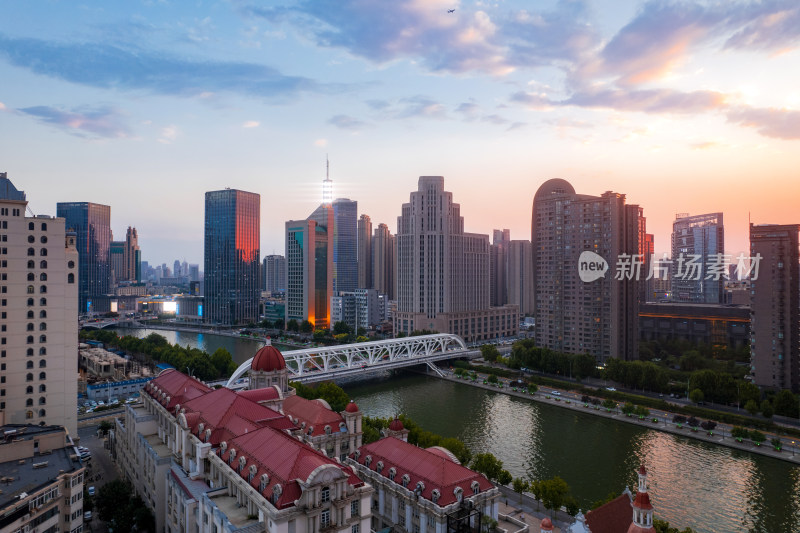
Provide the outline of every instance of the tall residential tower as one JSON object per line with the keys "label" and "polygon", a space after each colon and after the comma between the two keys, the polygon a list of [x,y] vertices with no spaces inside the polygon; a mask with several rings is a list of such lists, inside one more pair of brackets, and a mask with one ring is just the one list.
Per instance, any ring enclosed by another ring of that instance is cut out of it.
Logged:
{"label": "tall residential tower", "polygon": [[[532,237],[535,301],[536,341],[538,345],[562,352],[594,355],[601,363],[611,357],[638,359],[638,317],[639,281],[647,276],[640,253],[644,248],[642,210],[636,205],[626,205],[624,194],[606,192],[599,196],[577,194],[571,184],[562,179],[551,179],[544,183],[535,194],[532,212]],[[602,276],[587,276],[584,282],[579,275],[579,262],[591,262],[599,268],[605,263],[609,270]],[[629,260],[633,266],[632,256],[639,256],[639,273],[632,269],[619,279],[615,271],[619,261]]]}
{"label": "tall residential tower", "polygon": [[709,275],[707,267],[724,253],[724,226],[722,213],[711,213],[701,215],[690,216],[686,214],[678,214],[673,224],[672,247],[671,291],[673,300],[684,302],[714,304],[724,304],[724,277]]}
{"label": "tall residential tower", "polygon": [[17,190],[4,173],[0,173],[0,232],[2,243],[0,250],[0,284],[2,291],[0,302],[1,347],[0,424],[55,424],[65,426],[73,436],[77,436],[77,417],[76,413],[78,352],[77,325],[78,321],[79,254],[76,247],[77,235],[66,229],[64,219],[45,216],[25,217],[27,203],[25,193]]}

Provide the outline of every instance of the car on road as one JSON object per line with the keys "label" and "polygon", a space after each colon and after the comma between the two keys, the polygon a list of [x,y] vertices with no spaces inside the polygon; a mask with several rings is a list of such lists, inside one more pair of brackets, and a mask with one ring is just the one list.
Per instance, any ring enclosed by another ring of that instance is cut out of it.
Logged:
{"label": "car on road", "polygon": [[89,496],[94,496],[96,491],[94,486],[90,486],[88,489],[88,492]]}
{"label": "car on road", "polygon": [[84,522],[88,522],[92,521],[92,511],[86,511],[84,514]]}
{"label": "car on road", "polygon": [[613,387],[606,387],[606,390],[612,392],[616,392],[617,389]]}
{"label": "car on road", "polygon": [[560,396],[561,394],[561,392],[554,390],[553,391],[552,389],[551,394],[555,396]]}

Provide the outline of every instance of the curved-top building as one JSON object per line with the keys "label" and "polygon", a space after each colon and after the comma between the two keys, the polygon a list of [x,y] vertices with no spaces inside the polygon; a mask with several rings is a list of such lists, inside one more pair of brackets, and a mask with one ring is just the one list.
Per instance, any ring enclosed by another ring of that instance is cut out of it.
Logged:
{"label": "curved-top building", "polygon": [[568,353],[589,353],[602,362],[611,356],[629,360],[638,358],[638,285],[646,279],[648,260],[645,256],[645,220],[639,205],[626,205],[624,193],[606,192],[599,196],[578,194],[568,181],[561,179],[551,179],[542,184],[534,196],[532,211],[532,237],[535,301],[535,328],[537,345]]}

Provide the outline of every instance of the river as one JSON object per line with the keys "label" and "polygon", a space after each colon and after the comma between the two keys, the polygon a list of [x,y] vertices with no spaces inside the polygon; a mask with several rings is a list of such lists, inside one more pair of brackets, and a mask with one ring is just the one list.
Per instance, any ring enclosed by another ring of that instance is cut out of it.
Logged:
{"label": "river", "polygon": [[[346,390],[366,415],[386,417],[401,413],[408,415],[426,429],[448,437],[459,437],[475,453],[488,451],[498,457],[513,476],[545,480],[556,475],[566,480],[582,509],[613,492],[619,494],[626,485],[634,489],[636,485],[636,471],[642,462],[647,467],[651,498],[656,516],[680,528],[690,527],[699,533],[750,531],[754,532],[785,533],[800,531],[800,468],[778,460],[633,425],[435,378],[416,375],[406,375],[346,386]],[[201,348],[211,353],[219,347],[229,349],[238,365],[252,356],[263,343],[251,339],[170,331],[124,329],[119,334],[135,334],[141,337],[153,332],[163,335],[171,342]]]}

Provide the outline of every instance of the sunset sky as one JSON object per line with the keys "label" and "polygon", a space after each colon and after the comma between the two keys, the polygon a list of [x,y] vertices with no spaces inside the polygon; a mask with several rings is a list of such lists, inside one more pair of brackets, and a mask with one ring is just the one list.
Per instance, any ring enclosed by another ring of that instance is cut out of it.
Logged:
{"label": "sunset sky", "polygon": [[671,223],[676,213],[724,212],[728,252],[747,251],[747,223],[800,223],[800,3],[796,0],[750,2],[522,1],[241,1],[130,1],[124,2],[0,2],[0,168],[27,195],[33,213],[54,215],[58,201],[90,201],[110,205],[115,238],[122,239],[127,225],[137,226],[144,260],[157,264],[179,259],[202,264],[204,192],[229,187],[261,193],[262,254],[284,253],[284,221],[307,217],[320,201],[327,153],[336,195],[359,201],[359,212],[396,230],[396,219],[421,175],[441,175],[460,206],[467,231],[489,233],[495,228],[510,228],[512,239],[530,239],[531,202],[538,187],[549,178],[566,178],[579,193],[598,194],[611,189],[642,206],[658,252],[668,251]]}

